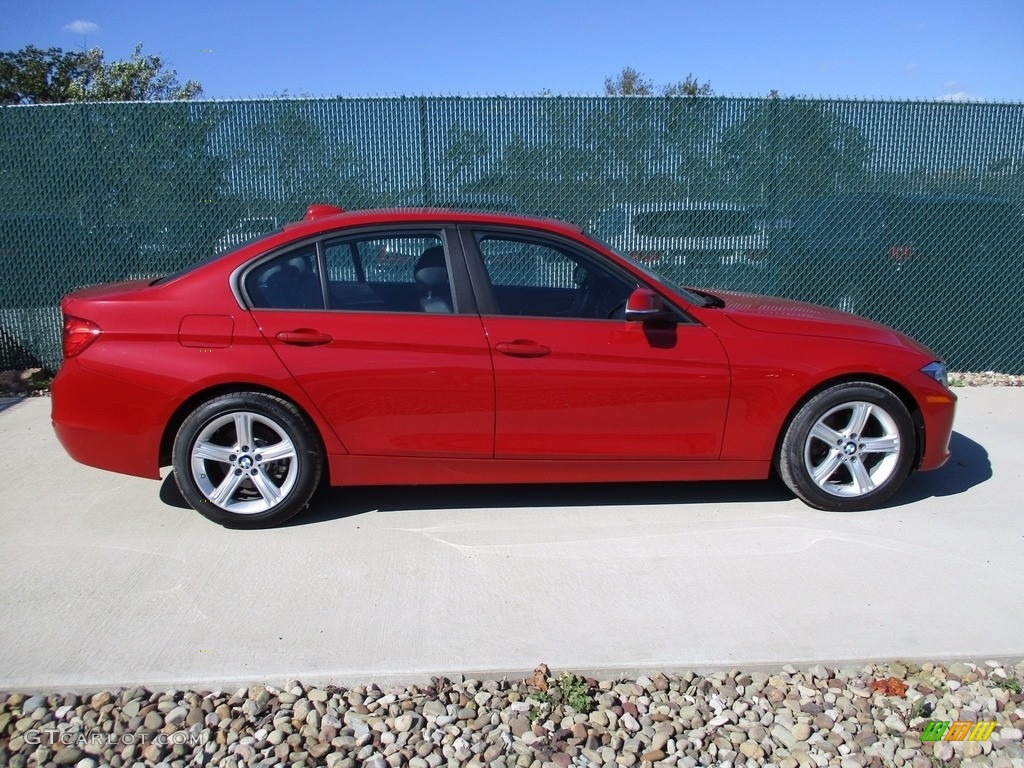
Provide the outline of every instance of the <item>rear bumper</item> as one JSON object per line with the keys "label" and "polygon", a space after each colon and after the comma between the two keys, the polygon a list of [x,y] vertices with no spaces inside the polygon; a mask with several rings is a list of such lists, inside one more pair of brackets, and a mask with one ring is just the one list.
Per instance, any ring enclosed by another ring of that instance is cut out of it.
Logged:
{"label": "rear bumper", "polygon": [[71,458],[86,465],[119,473],[159,480],[159,447],[166,418],[160,394],[88,369],[73,359],[64,362],[52,385],[51,421],[58,440]]}

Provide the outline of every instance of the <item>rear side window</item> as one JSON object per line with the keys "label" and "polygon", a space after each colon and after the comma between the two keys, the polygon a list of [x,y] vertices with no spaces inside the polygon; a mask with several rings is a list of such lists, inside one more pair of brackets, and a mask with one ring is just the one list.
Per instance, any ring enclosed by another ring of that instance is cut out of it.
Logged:
{"label": "rear side window", "polygon": [[443,241],[439,233],[418,233],[398,232],[349,237],[326,241],[324,247],[330,308],[335,310],[393,312],[423,312],[435,314],[453,314],[456,308],[452,293],[450,272]]}
{"label": "rear side window", "polygon": [[318,263],[315,244],[311,244],[278,256],[260,264],[249,272],[245,280],[245,288],[253,308],[259,309],[324,310],[323,288]]}

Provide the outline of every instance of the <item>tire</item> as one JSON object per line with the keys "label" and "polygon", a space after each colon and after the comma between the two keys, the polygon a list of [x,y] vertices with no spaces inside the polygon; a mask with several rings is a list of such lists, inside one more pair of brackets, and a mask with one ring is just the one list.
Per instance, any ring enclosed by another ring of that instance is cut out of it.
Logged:
{"label": "tire", "polygon": [[897,490],[909,474],[916,451],[916,434],[910,414],[901,400],[888,389],[868,382],[852,382],[836,385],[817,394],[799,409],[788,424],[780,449],[777,465],[780,477],[794,494],[811,507],[831,511],[855,511],[873,508],[881,504]]}
{"label": "tire", "polygon": [[184,420],[174,440],[172,462],[176,482],[186,501],[208,519],[230,528],[262,528],[277,525],[291,518],[307,505],[320,479],[323,461],[319,440],[313,427],[294,405],[278,397],[258,392],[240,392],[220,396],[203,403]]}

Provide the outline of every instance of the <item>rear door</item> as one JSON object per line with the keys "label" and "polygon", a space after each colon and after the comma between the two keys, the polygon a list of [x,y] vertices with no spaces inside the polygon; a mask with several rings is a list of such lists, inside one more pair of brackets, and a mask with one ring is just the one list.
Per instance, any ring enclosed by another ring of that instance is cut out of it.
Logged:
{"label": "rear door", "polygon": [[352,454],[406,456],[485,457],[492,456],[494,395],[490,356],[481,322],[469,295],[457,285],[466,283],[457,240],[441,227],[411,229],[375,230],[312,241],[259,263],[243,277],[243,288],[253,307],[252,312],[268,342]]}

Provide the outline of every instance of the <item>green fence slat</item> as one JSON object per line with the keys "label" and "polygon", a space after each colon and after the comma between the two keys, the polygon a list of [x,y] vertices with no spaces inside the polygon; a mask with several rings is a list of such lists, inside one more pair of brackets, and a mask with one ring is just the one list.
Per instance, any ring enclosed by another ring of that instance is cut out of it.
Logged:
{"label": "green fence slat", "polygon": [[762,292],[821,303],[881,320],[928,343],[956,369],[1024,373],[1024,104],[741,98],[539,96],[535,97],[418,97],[83,104],[0,107],[0,368],[59,365],[59,296],[81,285],[164,274],[298,217],[310,202],[331,202],[347,208],[429,205],[492,209],[558,217],[580,224],[678,282],[715,289]]}

